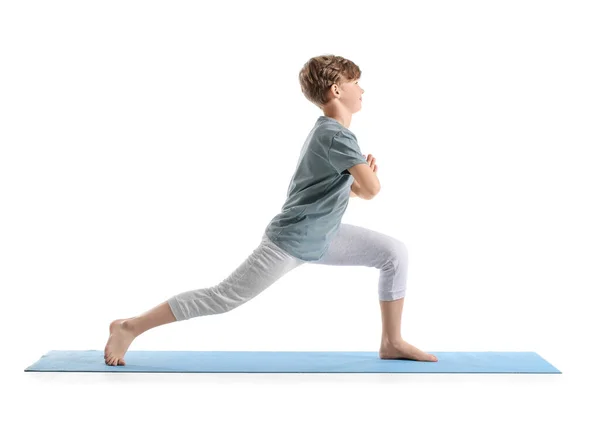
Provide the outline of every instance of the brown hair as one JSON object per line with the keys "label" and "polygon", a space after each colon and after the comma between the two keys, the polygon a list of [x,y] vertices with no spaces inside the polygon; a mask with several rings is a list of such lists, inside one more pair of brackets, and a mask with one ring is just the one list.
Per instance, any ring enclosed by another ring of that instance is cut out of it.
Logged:
{"label": "brown hair", "polygon": [[361,78],[361,69],[353,62],[340,56],[330,55],[320,55],[312,58],[304,65],[299,74],[299,80],[302,92],[308,100],[322,109],[327,101],[327,94],[330,88],[334,84],[340,84]]}

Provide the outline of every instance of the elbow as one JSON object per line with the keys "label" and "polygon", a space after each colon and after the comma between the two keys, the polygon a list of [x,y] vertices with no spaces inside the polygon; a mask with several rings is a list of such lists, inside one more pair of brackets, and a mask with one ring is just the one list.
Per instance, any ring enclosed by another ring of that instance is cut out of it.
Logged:
{"label": "elbow", "polygon": [[368,201],[372,199],[379,193],[381,188],[379,184],[378,183],[377,187],[369,191],[366,197]]}

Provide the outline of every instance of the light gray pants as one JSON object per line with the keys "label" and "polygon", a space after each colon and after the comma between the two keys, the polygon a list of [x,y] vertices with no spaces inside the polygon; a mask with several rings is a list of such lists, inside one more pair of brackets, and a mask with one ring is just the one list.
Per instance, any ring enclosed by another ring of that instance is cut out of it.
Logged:
{"label": "light gray pants", "polygon": [[167,300],[175,317],[179,321],[201,316],[227,312],[245,303],[259,294],[288,272],[303,264],[315,264],[345,266],[360,266],[373,267],[380,270],[378,289],[379,299],[386,301],[396,300],[405,296],[407,275],[408,253],[405,244],[394,238],[381,233],[358,226],[342,223],[323,257],[315,261],[305,261],[292,256],[277,246],[264,235],[259,245],[253,252],[233,273],[220,283],[208,288],[202,288],[181,293]]}

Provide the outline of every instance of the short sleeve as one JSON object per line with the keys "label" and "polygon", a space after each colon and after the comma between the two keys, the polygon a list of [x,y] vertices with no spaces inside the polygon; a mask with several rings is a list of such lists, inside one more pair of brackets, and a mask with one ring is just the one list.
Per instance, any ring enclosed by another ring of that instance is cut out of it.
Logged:
{"label": "short sleeve", "polygon": [[340,131],[334,135],[328,154],[328,158],[331,165],[340,175],[349,168],[360,163],[368,164],[368,163],[361,153],[360,148],[355,137],[353,135]]}

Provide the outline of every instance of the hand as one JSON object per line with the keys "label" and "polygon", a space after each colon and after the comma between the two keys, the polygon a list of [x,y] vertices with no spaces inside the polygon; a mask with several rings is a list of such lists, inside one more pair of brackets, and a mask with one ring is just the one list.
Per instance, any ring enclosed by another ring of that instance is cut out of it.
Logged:
{"label": "hand", "polygon": [[362,156],[365,157],[369,165],[374,173],[377,173],[378,168],[376,164],[375,163],[376,160],[375,157],[370,154],[368,156],[364,155]]}

